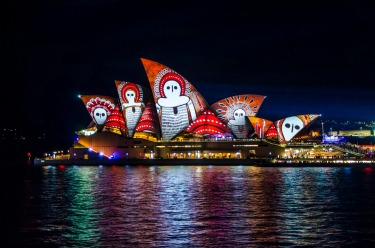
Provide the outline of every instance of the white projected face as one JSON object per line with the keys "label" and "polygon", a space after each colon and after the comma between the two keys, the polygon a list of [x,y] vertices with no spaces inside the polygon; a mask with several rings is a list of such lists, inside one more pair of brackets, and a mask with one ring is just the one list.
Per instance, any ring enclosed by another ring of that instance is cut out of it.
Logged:
{"label": "white projected face", "polygon": [[106,113],[105,109],[101,108],[96,108],[94,111],[94,116],[95,122],[99,125],[103,125],[105,122],[107,118],[107,111]]}
{"label": "white projected face", "polygon": [[238,109],[236,110],[235,110],[233,114],[234,116],[234,120],[231,120],[231,124],[236,125],[245,125],[245,111],[242,109]]}
{"label": "white projected face", "polygon": [[127,98],[128,103],[133,103],[135,102],[135,98],[136,94],[135,94],[134,90],[127,90],[125,94],[126,100]]}
{"label": "white projected face", "polygon": [[164,92],[166,98],[176,98],[180,97],[181,92],[181,88],[180,84],[173,80],[171,80],[166,82],[163,88]]}
{"label": "white projected face", "polygon": [[282,125],[282,133],[286,141],[288,141],[292,139],[304,126],[302,120],[295,116],[286,118],[285,119]]}

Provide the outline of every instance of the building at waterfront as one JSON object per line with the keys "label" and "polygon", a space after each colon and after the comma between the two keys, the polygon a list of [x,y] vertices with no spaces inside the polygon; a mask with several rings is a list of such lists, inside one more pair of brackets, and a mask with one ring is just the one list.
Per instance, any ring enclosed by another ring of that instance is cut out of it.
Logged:
{"label": "building at waterfront", "polygon": [[136,83],[116,80],[114,84],[119,96],[89,95],[83,95],[79,96],[85,106],[92,120],[86,129],[77,131],[77,139],[70,150],[70,159],[86,159],[98,157],[107,158],[238,158],[265,156],[279,157],[286,155],[285,147],[294,142],[314,139],[314,132],[309,132],[308,127],[321,115],[313,113],[293,115],[277,120],[268,120],[256,115],[267,97],[262,95],[242,94],[227,97],[210,105],[191,82],[174,70],[157,62],[141,58],[151,88],[144,87]]}

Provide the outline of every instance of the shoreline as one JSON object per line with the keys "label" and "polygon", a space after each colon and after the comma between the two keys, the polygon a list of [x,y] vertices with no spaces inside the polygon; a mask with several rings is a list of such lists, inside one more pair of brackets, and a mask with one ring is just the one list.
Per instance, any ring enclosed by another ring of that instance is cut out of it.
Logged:
{"label": "shoreline", "polygon": [[199,165],[227,166],[232,165],[252,166],[267,167],[375,167],[375,160],[365,159],[281,159],[259,158],[251,158],[249,159],[110,159],[112,160],[106,159],[66,160],[51,160],[35,159],[33,165],[36,166],[62,165],[67,166],[81,165],[86,166],[97,166],[101,165],[103,166],[126,165],[150,165],[169,166],[178,165],[180,166]]}

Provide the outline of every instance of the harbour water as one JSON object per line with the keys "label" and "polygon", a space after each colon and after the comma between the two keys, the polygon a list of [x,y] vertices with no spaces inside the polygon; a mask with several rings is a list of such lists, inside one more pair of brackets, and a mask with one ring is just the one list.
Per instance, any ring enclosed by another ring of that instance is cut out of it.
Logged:
{"label": "harbour water", "polygon": [[2,210],[0,243],[2,247],[270,247],[372,247],[375,243],[375,172],[373,168],[333,167],[295,167],[216,166],[60,166],[29,166],[3,167],[1,178]]}

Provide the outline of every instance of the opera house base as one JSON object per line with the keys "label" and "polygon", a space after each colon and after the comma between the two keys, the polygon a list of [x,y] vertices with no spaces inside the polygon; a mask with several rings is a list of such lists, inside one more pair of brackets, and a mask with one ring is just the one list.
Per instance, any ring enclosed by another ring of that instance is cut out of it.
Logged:
{"label": "opera house base", "polygon": [[114,165],[124,166],[128,165],[133,166],[143,165],[147,166],[151,166],[155,165],[160,166],[197,166],[202,165],[225,166],[234,165],[268,167],[375,167],[375,160],[363,159],[347,159],[343,160],[333,159],[279,159],[261,158],[239,159],[97,159],[69,160],[46,160],[37,158],[33,161],[35,166],[52,166],[56,165],[73,166],[116,166]]}

